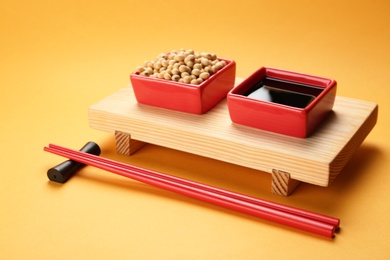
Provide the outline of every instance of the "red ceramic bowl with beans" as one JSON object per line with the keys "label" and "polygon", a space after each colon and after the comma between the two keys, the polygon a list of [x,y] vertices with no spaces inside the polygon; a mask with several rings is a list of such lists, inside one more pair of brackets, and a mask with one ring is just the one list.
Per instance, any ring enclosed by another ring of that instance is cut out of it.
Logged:
{"label": "red ceramic bowl with beans", "polygon": [[203,114],[212,108],[223,99],[226,98],[227,93],[234,87],[236,68],[236,64],[233,60],[218,58],[218,60],[223,60],[227,63],[225,66],[200,84],[199,85],[191,84],[144,76],[136,72],[131,74],[130,78],[135,96],[139,103],[162,108],[195,114]]}
{"label": "red ceramic bowl with beans", "polygon": [[232,122],[251,127],[300,138],[309,137],[326,116],[332,109],[334,104],[336,93],[337,84],[335,80],[327,78],[273,68],[263,67],[256,71],[241,83],[231,90],[227,96],[228,109]]}

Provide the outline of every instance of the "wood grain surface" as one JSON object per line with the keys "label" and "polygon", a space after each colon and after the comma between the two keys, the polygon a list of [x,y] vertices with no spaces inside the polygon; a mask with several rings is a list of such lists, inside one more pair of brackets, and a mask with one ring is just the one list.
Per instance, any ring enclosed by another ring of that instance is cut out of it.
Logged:
{"label": "wood grain surface", "polygon": [[[207,113],[202,115],[197,115],[168,110],[137,103],[133,93],[131,84],[116,92],[93,105],[89,109],[89,123],[92,128],[112,133],[118,131],[130,134],[132,139],[199,155],[271,173],[273,169],[289,173],[292,179],[321,186],[328,186],[340,172],[351,157],[364,140],[376,123],[378,110],[377,104],[345,97],[337,97],[333,110],[325,120],[311,136],[303,139],[278,134],[231,123],[226,100],[222,101]],[[236,84],[242,81],[238,78]]]}

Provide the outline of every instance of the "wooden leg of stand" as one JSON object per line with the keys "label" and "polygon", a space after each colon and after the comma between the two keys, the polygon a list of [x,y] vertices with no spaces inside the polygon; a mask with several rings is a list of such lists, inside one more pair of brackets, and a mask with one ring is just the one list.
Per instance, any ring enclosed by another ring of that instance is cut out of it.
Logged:
{"label": "wooden leg of stand", "polygon": [[297,187],[300,182],[291,178],[289,173],[282,171],[274,169],[272,171],[272,192],[279,195],[286,196],[290,195],[293,190]]}
{"label": "wooden leg of stand", "polygon": [[132,139],[130,134],[119,131],[115,131],[116,150],[118,154],[128,155],[128,156],[133,154],[138,150],[143,147],[146,143]]}

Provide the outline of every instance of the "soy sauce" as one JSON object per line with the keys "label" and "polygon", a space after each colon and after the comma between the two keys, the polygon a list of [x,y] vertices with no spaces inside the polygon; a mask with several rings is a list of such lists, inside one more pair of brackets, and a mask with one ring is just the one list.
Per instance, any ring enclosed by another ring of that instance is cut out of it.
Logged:
{"label": "soy sauce", "polygon": [[309,85],[292,82],[267,77],[263,79],[263,80],[256,84],[243,95],[256,99],[271,102],[294,107],[300,108],[304,108],[312,102],[323,90],[323,88]]}

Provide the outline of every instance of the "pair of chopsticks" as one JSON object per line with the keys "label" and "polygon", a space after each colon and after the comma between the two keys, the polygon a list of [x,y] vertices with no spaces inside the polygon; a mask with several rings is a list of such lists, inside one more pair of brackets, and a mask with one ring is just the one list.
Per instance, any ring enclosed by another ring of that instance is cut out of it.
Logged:
{"label": "pair of chopsticks", "polygon": [[62,156],[75,161],[102,169],[138,181],[171,191],[217,205],[240,212],[292,227],[327,237],[333,238],[335,231],[339,229],[340,221],[339,219],[271,202],[206,185],[161,173],[126,164],[94,155],[62,147],[51,143],[48,147],[44,147],[45,151]]}

